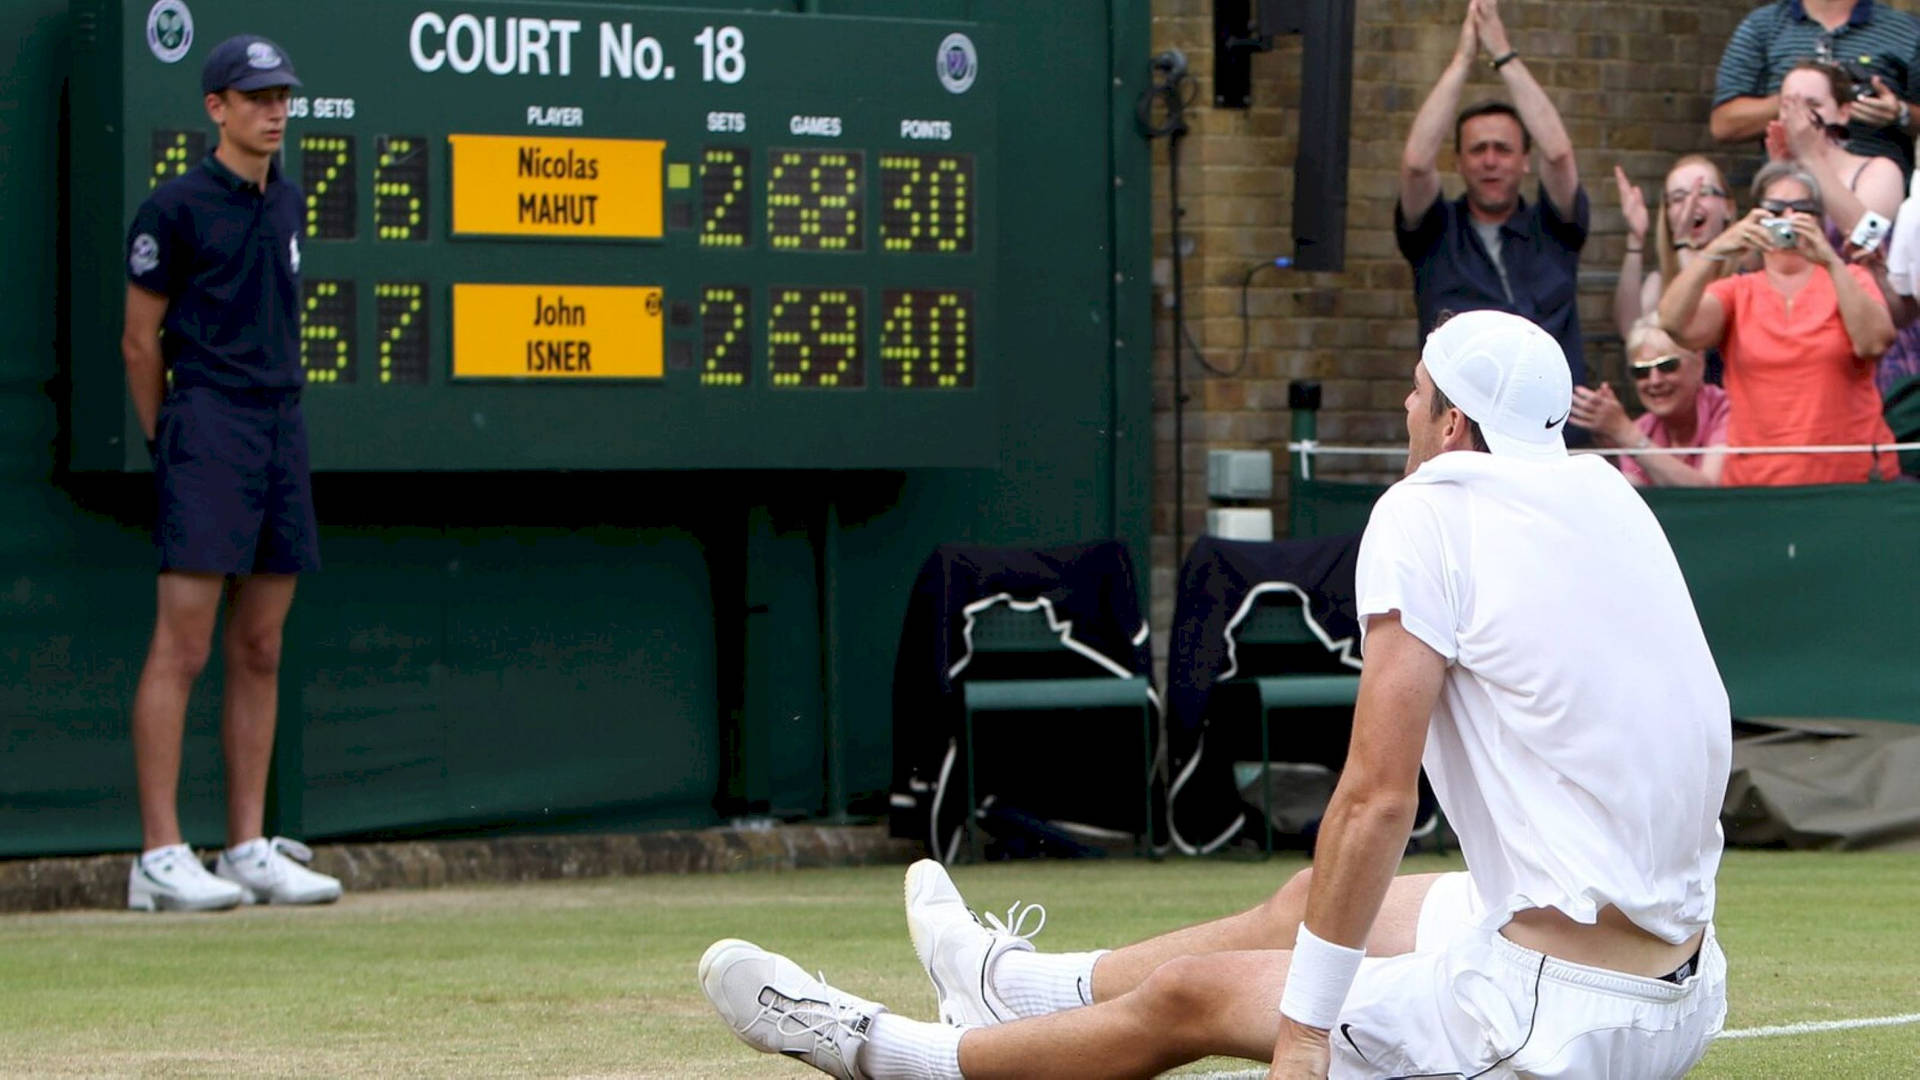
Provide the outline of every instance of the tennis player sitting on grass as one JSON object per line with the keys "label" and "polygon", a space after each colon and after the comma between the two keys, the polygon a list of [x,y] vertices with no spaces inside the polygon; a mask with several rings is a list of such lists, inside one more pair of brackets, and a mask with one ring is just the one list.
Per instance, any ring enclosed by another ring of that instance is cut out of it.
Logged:
{"label": "tennis player sitting on grass", "polygon": [[[716,942],[699,961],[701,985],[725,1021],[754,1048],[793,1056],[840,1078],[1144,1077],[1212,1054],[1273,1061],[1270,1077],[1674,1077],[1687,1072],[1725,1020],[1725,961],[1711,928],[1722,839],[1717,819],[1730,763],[1729,704],[1665,534],[1629,483],[1601,457],[1569,457],[1561,433],[1572,402],[1567,363],[1553,337],[1516,315],[1479,310],[1454,317],[1429,336],[1407,400],[1408,474],[1377,501],[1360,549],[1356,586],[1366,652],[1349,759],[1322,825],[1313,870],[1299,873],[1262,907],[1112,951],[1046,955],[998,920],[977,923],[939,864],[924,860],[907,871],[907,917],[915,948],[938,993],[942,1024],[913,1021],[814,979],[789,959],[736,939]],[[1466,873],[1394,877],[1413,819],[1423,750],[1425,767],[1467,859]]]}

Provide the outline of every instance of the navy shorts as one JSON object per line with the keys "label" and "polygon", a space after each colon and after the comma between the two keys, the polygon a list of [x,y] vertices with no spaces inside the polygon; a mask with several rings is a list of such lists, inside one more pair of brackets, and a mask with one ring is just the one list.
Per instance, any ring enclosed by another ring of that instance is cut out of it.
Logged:
{"label": "navy shorts", "polygon": [[192,386],[169,393],[159,411],[153,457],[157,497],[154,537],[161,571],[231,574],[294,574],[319,570],[317,523],[311,493],[306,430],[297,391],[228,391]]}

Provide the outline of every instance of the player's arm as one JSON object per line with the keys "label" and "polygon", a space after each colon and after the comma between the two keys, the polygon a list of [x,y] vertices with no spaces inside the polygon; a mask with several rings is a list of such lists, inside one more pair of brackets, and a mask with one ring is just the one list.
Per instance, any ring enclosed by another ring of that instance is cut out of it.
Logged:
{"label": "player's arm", "polygon": [[144,436],[149,440],[154,439],[158,413],[164,393],[164,367],[160,343],[160,328],[169,304],[168,297],[134,284],[128,284],[121,348],[126,368],[129,389]]}
{"label": "player's arm", "polygon": [[[1441,691],[1448,660],[1404,627],[1397,611],[1371,617],[1348,759],[1319,830],[1304,929],[1323,944],[1361,952],[1405,849],[1417,809],[1417,782],[1429,721]],[[1312,1000],[1319,988],[1294,985],[1295,976],[1313,977],[1298,947],[1282,1008],[1281,1033],[1274,1060],[1279,1061],[1295,1050],[1296,1041],[1325,1039],[1325,1030],[1310,1027],[1297,1018],[1294,1000]],[[1329,989],[1343,999],[1345,985]]]}

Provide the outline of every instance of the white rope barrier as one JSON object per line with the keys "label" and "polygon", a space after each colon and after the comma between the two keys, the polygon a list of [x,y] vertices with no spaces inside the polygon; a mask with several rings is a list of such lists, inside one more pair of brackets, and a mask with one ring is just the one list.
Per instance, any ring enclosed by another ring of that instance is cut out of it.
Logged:
{"label": "white rope barrier", "polygon": [[[1821,454],[1897,452],[1920,449],[1920,442],[1899,442],[1886,444],[1852,444],[1740,447],[1723,446],[1703,447],[1591,448],[1573,449],[1570,453],[1615,457],[1620,456],[1684,456],[1714,454]],[[1316,440],[1299,440],[1286,443],[1289,451],[1303,456],[1302,473],[1304,478],[1312,479],[1311,461],[1317,455],[1335,456],[1405,457],[1407,446],[1352,446],[1322,445]]]}

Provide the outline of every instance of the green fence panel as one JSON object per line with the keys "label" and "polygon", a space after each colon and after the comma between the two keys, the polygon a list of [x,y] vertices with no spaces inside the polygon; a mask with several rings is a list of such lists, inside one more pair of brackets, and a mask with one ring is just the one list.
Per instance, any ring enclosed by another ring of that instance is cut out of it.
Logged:
{"label": "green fence panel", "polygon": [[[1920,606],[1920,560],[1914,556],[1914,538],[1920,535],[1920,485],[1904,483],[1837,486],[1698,490],[1650,489],[1643,492],[1670,539],[1738,715],[1843,716],[1920,723],[1920,663],[1916,663],[1911,623]],[[1293,536],[1326,535],[1363,530],[1379,486],[1296,480],[1292,492]]]}

